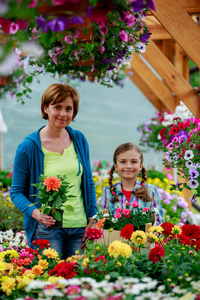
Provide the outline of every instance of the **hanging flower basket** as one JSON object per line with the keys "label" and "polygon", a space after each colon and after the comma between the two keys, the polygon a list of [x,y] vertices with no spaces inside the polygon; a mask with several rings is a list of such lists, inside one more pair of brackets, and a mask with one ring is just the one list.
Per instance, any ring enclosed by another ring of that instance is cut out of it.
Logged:
{"label": "hanging flower basket", "polygon": [[7,77],[5,76],[1,77],[0,78],[0,86],[5,86],[7,83]]}
{"label": "hanging flower basket", "polygon": [[89,0],[78,0],[75,2],[68,1],[62,5],[53,6],[48,3],[50,2],[47,2],[38,7],[38,10],[39,14],[45,15],[48,16],[65,16],[69,15],[71,16],[86,15],[87,13],[87,9],[90,4]]}

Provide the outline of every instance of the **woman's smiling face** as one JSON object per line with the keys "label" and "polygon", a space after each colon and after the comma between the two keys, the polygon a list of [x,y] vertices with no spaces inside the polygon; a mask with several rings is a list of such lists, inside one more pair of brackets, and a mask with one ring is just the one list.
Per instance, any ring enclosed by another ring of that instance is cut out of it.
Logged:
{"label": "woman's smiling face", "polygon": [[137,180],[136,179],[139,173],[142,168],[143,164],[141,162],[141,155],[135,150],[128,150],[124,152],[123,152],[118,155],[116,160],[115,169],[118,173],[123,181],[123,179]]}
{"label": "woman's smiling face", "polygon": [[73,100],[71,97],[67,97],[67,99],[61,102],[53,104],[49,104],[49,106],[44,108],[45,113],[48,115],[48,122],[52,125],[59,128],[63,128],[69,125],[72,120],[73,116],[74,108]]}

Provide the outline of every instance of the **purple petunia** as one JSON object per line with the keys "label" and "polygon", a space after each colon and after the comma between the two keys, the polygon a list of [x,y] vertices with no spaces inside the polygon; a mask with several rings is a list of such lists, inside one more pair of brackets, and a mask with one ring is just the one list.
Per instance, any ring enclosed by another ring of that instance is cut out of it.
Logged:
{"label": "purple petunia", "polygon": [[189,172],[191,179],[196,178],[198,177],[199,173],[195,168],[191,169],[190,168]]}
{"label": "purple petunia", "polygon": [[197,201],[197,199],[196,199],[198,195],[196,194],[195,194],[191,197],[193,198],[189,198],[190,201],[196,203]]}

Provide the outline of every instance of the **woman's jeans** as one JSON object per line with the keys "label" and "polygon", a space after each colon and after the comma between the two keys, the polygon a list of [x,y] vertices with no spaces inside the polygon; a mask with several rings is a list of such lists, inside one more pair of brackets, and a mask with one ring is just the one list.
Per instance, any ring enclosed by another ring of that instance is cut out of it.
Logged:
{"label": "woman's jeans", "polygon": [[[64,259],[73,255],[74,255],[76,250],[80,250],[80,248],[83,242],[82,241],[83,236],[85,229],[85,227],[77,228],[69,228],[51,229],[41,223],[38,223],[32,240],[44,239],[49,241],[50,243],[50,248],[55,250],[59,253],[57,254],[62,254],[61,258]],[[34,249],[38,249],[38,246],[35,245],[31,247]],[[83,254],[82,250],[81,251]]]}

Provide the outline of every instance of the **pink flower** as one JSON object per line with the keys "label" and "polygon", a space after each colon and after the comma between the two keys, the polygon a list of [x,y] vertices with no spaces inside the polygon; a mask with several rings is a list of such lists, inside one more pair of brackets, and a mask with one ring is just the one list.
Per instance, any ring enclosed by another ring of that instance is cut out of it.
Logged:
{"label": "pink flower", "polygon": [[15,34],[18,30],[19,28],[18,24],[12,22],[10,26],[10,32],[11,34]]}
{"label": "pink flower", "polygon": [[117,208],[116,211],[116,213],[121,213],[122,211],[122,209],[121,208]]}
{"label": "pink flower", "polygon": [[126,215],[129,215],[130,211],[129,209],[123,209],[122,213]]}
{"label": "pink flower", "polygon": [[149,208],[145,207],[143,209],[144,212],[151,210]]}
{"label": "pink flower", "polygon": [[100,32],[104,35],[106,35],[108,31],[108,27],[105,25],[104,25],[100,28]]}
{"label": "pink flower", "polygon": [[119,213],[117,213],[113,216],[118,219],[123,217],[122,216],[120,213]]}
{"label": "pink flower", "polygon": [[123,41],[128,42],[128,35],[123,29],[120,33],[120,37]]}
{"label": "pink flower", "polygon": [[68,295],[72,295],[80,293],[81,289],[81,287],[80,286],[72,285],[73,286],[68,286],[66,290],[67,294]]}
{"label": "pink flower", "polygon": [[37,6],[37,4],[38,0],[32,0],[32,2],[26,6],[29,8],[33,8]]}
{"label": "pink flower", "polygon": [[134,201],[135,202],[131,203],[131,206],[134,207],[139,207],[139,204],[138,203]]}
{"label": "pink flower", "polygon": [[101,47],[100,46],[98,50],[101,54],[105,51],[105,47],[103,46],[102,46]]}

